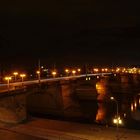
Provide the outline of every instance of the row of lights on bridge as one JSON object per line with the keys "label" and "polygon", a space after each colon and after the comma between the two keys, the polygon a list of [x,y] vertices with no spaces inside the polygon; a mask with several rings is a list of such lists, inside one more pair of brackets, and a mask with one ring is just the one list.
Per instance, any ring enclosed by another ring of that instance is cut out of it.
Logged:
{"label": "row of lights on bridge", "polygon": [[[138,70],[135,68],[130,69],[122,68],[123,69],[119,68],[113,69],[104,68],[98,69],[100,68],[94,68],[93,71],[94,73],[103,72],[114,72],[118,73],[121,72],[125,72],[129,70],[129,72],[135,72]],[[81,69],[79,68],[77,69],[72,69],[74,70],[66,69],[65,68],[65,72],[67,76],[70,74],[74,75],[73,76],[77,74],[77,73],[80,74],[81,73]],[[13,74],[15,78],[15,82],[18,75],[22,78],[22,82],[26,76],[26,74],[22,73],[24,74],[19,74],[18,72],[14,72]],[[54,78],[55,78],[57,74],[58,74],[56,70],[53,70],[51,73]],[[38,74],[38,79],[40,79],[41,74],[41,70],[37,70],[39,71],[36,71],[37,76]],[[6,75],[5,80],[9,81],[12,80],[12,76],[7,76]],[[90,77],[86,77],[86,80],[91,80]],[[99,77],[100,76],[97,76],[97,80]],[[113,75],[116,76],[116,74]]]}
{"label": "row of lights on bridge", "polygon": [[[64,70],[66,74],[67,77],[69,74],[70,74],[74,76],[74,75],[79,74],[81,73],[81,69],[79,68],[77,69],[71,69],[73,70],[69,69],[66,69]],[[17,80],[17,78],[18,74],[22,79],[22,83],[23,81],[26,76],[27,75],[23,73],[21,74],[17,73],[19,72],[14,72],[13,74],[15,79],[14,81],[16,82]],[[93,72],[97,73],[101,71],[104,72],[110,72],[110,69],[106,68],[98,69],[100,68],[95,68],[94,67]],[[40,79],[41,73],[41,69],[45,67],[42,66],[40,70],[37,70],[36,73],[38,76],[39,81]],[[53,70],[51,73],[51,75],[55,78],[58,73],[57,74],[57,70]],[[11,79],[12,81],[12,78],[13,76],[7,76],[6,75],[5,80],[9,82]],[[86,80],[91,80],[91,78],[90,77],[86,77]],[[116,71],[120,70],[121,69],[117,68]],[[97,76],[97,80],[99,77],[100,76]]]}
{"label": "row of lights on bridge", "polygon": [[[93,73],[92,72],[96,73],[101,72],[110,72],[114,73],[112,72],[117,73],[140,73],[140,69],[138,68],[133,67],[135,68],[120,68],[118,67],[114,69],[104,68],[93,68],[93,70],[89,72]],[[77,69],[72,69],[74,70],[66,69],[65,70],[66,75],[72,74],[73,75],[74,75],[81,72],[81,69],[79,68]],[[57,73],[58,75],[57,70],[53,70],[51,73],[53,77],[56,77]],[[14,72],[13,74],[15,77],[15,82],[16,80],[17,75],[19,75],[19,73],[18,72]],[[12,78],[12,76],[6,76],[5,80],[11,80]],[[36,74],[41,75],[41,70],[37,70],[39,71],[36,71]],[[20,77],[24,78],[25,76],[26,78],[26,74],[20,74]],[[41,69],[44,68],[42,65]]]}
{"label": "row of lights on bridge", "polygon": [[[23,81],[26,76],[27,75],[23,73],[19,75],[19,73],[18,72],[14,72],[13,74],[15,78],[15,82],[17,79],[18,74],[21,78],[22,80]],[[6,76],[4,79],[8,81],[12,80],[12,76]]]}
{"label": "row of lights on bridge", "polygon": [[[93,71],[90,71],[95,73],[102,72],[114,72],[118,73],[121,72],[125,72],[129,70],[125,68],[108,69],[110,68],[99,68],[101,69],[97,68],[94,68]],[[81,69],[79,68],[77,69],[71,69],[73,70],[69,69],[66,69],[64,70],[66,74],[67,77],[69,74],[70,74],[74,76],[74,75],[79,74],[81,73]],[[18,75],[22,78],[22,82],[26,76],[26,74],[22,73],[24,74],[19,74],[18,72],[14,72],[13,74],[15,78],[15,82]],[[40,70],[37,70],[36,73],[38,75],[38,79],[40,79],[41,73],[41,69],[43,69],[44,67],[42,66]],[[57,70],[53,70],[51,73],[51,75],[55,78],[58,73],[57,74]],[[12,80],[12,76],[7,76],[6,75],[5,80],[9,81]],[[130,72],[136,72],[136,68],[131,68],[133,69],[129,69]],[[91,80],[90,77],[86,77],[86,80]],[[100,76],[97,76],[97,80],[99,77]],[[113,75],[116,76],[116,74]]]}
{"label": "row of lights on bridge", "polygon": [[[21,78],[23,83],[25,76],[26,78],[26,74],[22,73],[22,74],[17,73],[19,72],[15,72],[13,73],[14,77],[15,80],[14,80],[16,83],[17,79],[18,74]],[[73,70],[65,69],[66,74],[69,75],[67,74],[72,73],[72,75],[75,75],[78,71],[80,74],[81,70],[80,68],[76,70]],[[10,79],[11,81],[13,76],[7,76],[4,78],[9,84]],[[52,76],[55,78],[57,74],[57,71],[55,70],[51,72]],[[39,70],[37,71],[36,72],[37,76],[38,74],[38,79],[40,79],[41,71]]]}
{"label": "row of lights on bridge", "polygon": [[140,74],[140,68],[132,67],[134,68],[127,68],[121,67],[123,68],[120,67],[118,67],[113,69],[107,68],[95,68],[94,67],[93,72],[97,73],[95,72],[106,72],[119,73],[127,73],[136,74]]}

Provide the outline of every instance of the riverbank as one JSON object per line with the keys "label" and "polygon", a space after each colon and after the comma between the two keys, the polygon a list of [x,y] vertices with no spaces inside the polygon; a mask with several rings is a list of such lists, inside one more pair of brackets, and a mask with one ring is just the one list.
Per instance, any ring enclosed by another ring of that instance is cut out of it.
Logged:
{"label": "riverbank", "polygon": [[140,130],[132,130],[121,128],[119,128],[119,130],[118,134],[115,127],[111,127],[101,126],[90,124],[84,124],[72,122],[63,121],[46,119],[33,118],[33,119],[27,122],[20,124],[17,125],[1,124],[1,129],[7,129],[10,131],[15,132],[21,134],[32,136],[39,138],[53,140],[97,140],[116,140],[118,136],[118,140],[124,140],[122,139],[131,140],[140,140]]}

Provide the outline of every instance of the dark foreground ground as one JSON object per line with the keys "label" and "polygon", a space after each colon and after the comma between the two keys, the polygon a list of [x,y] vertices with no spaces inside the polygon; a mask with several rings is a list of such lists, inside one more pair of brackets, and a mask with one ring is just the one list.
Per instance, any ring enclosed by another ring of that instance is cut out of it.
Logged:
{"label": "dark foreground ground", "polygon": [[120,127],[118,132],[117,133],[115,126],[114,128],[110,127],[101,126],[90,124],[84,124],[71,122],[63,121],[56,120],[44,119],[33,118],[33,119],[25,123],[14,125],[1,123],[0,132],[0,140],[140,140],[140,130],[132,130],[121,128]]}

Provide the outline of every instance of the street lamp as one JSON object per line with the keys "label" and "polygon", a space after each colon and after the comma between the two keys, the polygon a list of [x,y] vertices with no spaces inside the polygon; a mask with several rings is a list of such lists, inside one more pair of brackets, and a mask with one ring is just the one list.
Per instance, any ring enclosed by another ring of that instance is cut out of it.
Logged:
{"label": "street lamp", "polygon": [[81,70],[79,67],[77,70],[80,74]]}
{"label": "street lamp", "polygon": [[86,81],[87,81],[92,79],[90,77],[86,77]]}
{"label": "street lamp", "polygon": [[18,73],[19,72],[14,72],[13,74],[15,77],[15,83],[17,79],[16,80]]}
{"label": "street lamp", "polygon": [[8,92],[9,91],[10,81],[12,78],[8,76],[6,78],[5,76],[5,80],[7,81]]}
{"label": "street lamp", "polygon": [[72,74],[75,75],[76,73],[76,71],[74,70],[72,70]]}
{"label": "street lamp", "polygon": [[98,74],[97,77],[98,80],[100,78]]}
{"label": "street lamp", "polygon": [[96,74],[97,72],[98,74],[99,70],[98,68],[94,68],[93,70]]}
{"label": "street lamp", "polygon": [[53,78],[55,78],[55,77],[57,73],[56,71],[52,71]]}
{"label": "street lamp", "polygon": [[[116,113],[118,119],[119,116],[118,107],[118,101],[112,96],[109,98],[114,101],[116,104],[117,109],[116,107],[116,112],[117,114]],[[117,122],[117,126],[118,128],[118,124]]]}
{"label": "street lamp", "polygon": [[66,75],[67,77],[69,73],[69,69],[65,69]]}
{"label": "street lamp", "polygon": [[118,108],[119,110],[118,105],[118,101],[112,96],[109,98],[116,103],[116,113],[117,113],[115,118],[113,119],[113,123],[116,124],[117,128],[117,140],[119,140],[118,129],[120,124],[121,126],[122,122],[122,121],[119,115],[119,111]]}
{"label": "street lamp", "polygon": [[40,71],[39,70],[37,71],[36,72],[38,76],[38,81],[40,85]]}
{"label": "street lamp", "polygon": [[24,77],[26,77],[26,74],[20,74],[20,76],[22,79],[22,84],[23,86]]}

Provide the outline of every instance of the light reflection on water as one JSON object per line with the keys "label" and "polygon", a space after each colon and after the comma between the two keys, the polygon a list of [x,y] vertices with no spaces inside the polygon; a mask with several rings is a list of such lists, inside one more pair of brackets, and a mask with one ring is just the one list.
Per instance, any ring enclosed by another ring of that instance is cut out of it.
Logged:
{"label": "light reflection on water", "polygon": [[[95,83],[96,87],[96,90],[98,94],[97,99],[98,102],[97,103],[98,106],[95,119],[96,119],[95,121],[99,123],[111,123],[111,121],[116,115],[116,103],[110,100],[110,97],[113,96],[117,100],[119,109],[119,116],[125,121],[124,124],[125,125],[133,125],[136,121],[136,124],[140,123],[140,95],[137,94],[140,92],[138,82],[140,83],[140,79],[139,82],[138,79],[135,75],[135,77],[131,77],[127,76],[129,77],[120,77],[120,80],[117,79],[110,81],[107,76],[107,78],[104,78],[99,80]],[[118,77],[116,76],[115,76],[116,78]]]}
{"label": "light reflection on water", "polygon": [[138,121],[140,121],[140,95],[139,94],[135,96],[131,103],[131,112],[132,118]]}
{"label": "light reflection on water", "polygon": [[[106,84],[104,80],[100,80],[100,81],[96,83],[96,88],[98,95],[97,100],[104,100],[104,99],[106,96],[106,85],[104,84]],[[106,113],[106,109],[104,105],[103,104],[103,103],[98,102],[98,110],[96,116],[96,121],[98,122],[102,121],[105,117]]]}

